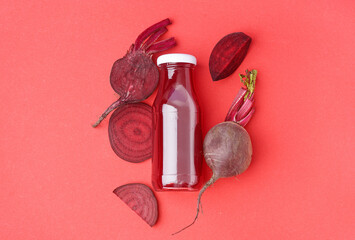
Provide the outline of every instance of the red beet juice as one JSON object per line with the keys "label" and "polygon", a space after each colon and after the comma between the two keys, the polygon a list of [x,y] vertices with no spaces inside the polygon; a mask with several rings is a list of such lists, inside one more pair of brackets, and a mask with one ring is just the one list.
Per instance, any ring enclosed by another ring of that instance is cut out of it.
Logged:
{"label": "red beet juice", "polygon": [[196,57],[186,54],[167,54],[159,57],[157,61],[160,73],[160,86],[153,107],[153,146],[152,169],[152,182],[154,189],[158,191],[173,190],[182,190],[189,191],[198,190],[201,186],[200,180],[202,163],[202,137],[200,121],[200,110],[193,85],[193,72],[196,65]]}

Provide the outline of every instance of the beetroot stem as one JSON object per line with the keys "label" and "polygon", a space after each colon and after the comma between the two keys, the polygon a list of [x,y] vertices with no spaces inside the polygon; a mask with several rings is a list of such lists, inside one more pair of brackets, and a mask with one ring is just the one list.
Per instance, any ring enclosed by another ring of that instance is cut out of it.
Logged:
{"label": "beetroot stem", "polygon": [[[209,181],[208,181],[200,191],[198,196],[197,205],[197,212],[195,217],[192,223],[178,231],[172,234],[173,235],[177,234],[188,228],[193,225],[196,221],[198,217],[200,209],[201,197],[205,190],[219,179],[213,174]],[[202,209],[202,206],[201,207]]]}
{"label": "beetroot stem", "polygon": [[152,45],[147,49],[147,53],[150,54],[151,54],[167,50],[171,48],[176,45],[176,42],[174,37],[171,38],[157,42]]}
{"label": "beetroot stem", "polygon": [[237,94],[237,95],[233,101],[233,102],[227,115],[225,119],[225,121],[236,121],[235,117],[237,114],[237,112],[242,104],[243,104],[243,100],[245,95],[247,91],[245,88],[240,88],[240,89]]}
{"label": "beetroot stem", "polygon": [[160,36],[167,32],[167,28],[165,27],[164,27],[160,29],[151,35],[147,40],[142,46],[141,48],[144,50],[148,49]]}
{"label": "beetroot stem", "polygon": [[124,102],[121,97],[120,99],[119,97],[119,99],[110,105],[100,117],[96,123],[92,125],[92,127],[96,127],[105,119],[108,114],[119,106]]}
{"label": "beetroot stem", "polygon": [[241,120],[243,118],[249,113],[253,106],[253,102],[255,102],[249,98],[247,98],[244,102],[243,104],[238,111],[236,118],[237,121]]}
{"label": "beetroot stem", "polygon": [[248,121],[249,122],[255,111],[255,108],[252,108],[250,112],[242,119],[236,122],[240,125],[243,126],[243,127],[247,125]]}
{"label": "beetroot stem", "polygon": [[241,82],[245,85],[239,91],[233,102],[225,119],[225,121],[233,121],[243,126],[244,126],[248,123],[252,116],[255,110],[253,106],[254,102],[254,94],[256,78],[257,74],[257,70],[253,69],[252,71],[246,70],[246,75],[239,74]]}
{"label": "beetroot stem", "polygon": [[142,32],[137,38],[134,45],[134,50],[138,50],[141,46],[144,41],[152,34],[160,29],[160,28],[165,27],[170,24],[171,24],[171,22],[169,18],[167,18],[151,26]]}

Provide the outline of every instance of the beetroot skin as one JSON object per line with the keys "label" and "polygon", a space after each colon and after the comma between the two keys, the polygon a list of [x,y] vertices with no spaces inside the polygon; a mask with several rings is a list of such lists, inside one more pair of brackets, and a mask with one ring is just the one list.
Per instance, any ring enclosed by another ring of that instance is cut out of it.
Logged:
{"label": "beetroot skin", "polygon": [[218,124],[211,129],[207,134],[204,141],[204,147],[203,145],[205,159],[207,164],[213,171],[214,176],[212,178],[214,182],[219,178],[223,178],[232,177],[240,174],[246,170],[250,164],[252,153],[252,146],[250,137],[246,130],[241,126],[235,122],[228,121]]}
{"label": "beetroot skin", "polygon": [[152,190],[147,186],[143,184],[137,183],[127,184],[117,188],[112,192],[115,194],[134,211],[148,224],[152,227],[157,222],[158,216],[158,206],[156,198]]}
{"label": "beetroot skin", "polygon": [[109,138],[111,146],[117,156],[126,161],[134,163],[138,163],[151,158],[152,154],[152,107],[144,103],[131,103],[122,105],[116,109],[110,118],[108,130]]}
{"label": "beetroot skin", "polygon": [[142,101],[150,96],[157,86],[159,79],[159,74],[158,69],[152,60],[152,54],[169,49],[176,45],[175,39],[171,38],[157,42],[158,38],[166,32],[167,30],[166,26],[172,23],[168,18],[153,25],[141,33],[123,58],[117,60],[113,65],[110,76],[110,83],[115,92],[119,94],[120,98],[109,107],[106,110],[99,119],[93,126],[94,127],[98,126],[101,122],[111,111],[115,109],[123,103],[130,103]]}
{"label": "beetroot skin", "polygon": [[[248,133],[243,127],[247,124],[254,112],[253,104],[254,100],[250,100],[254,95],[255,82],[257,71],[255,70],[250,71],[246,70],[246,75],[240,75],[241,79],[245,86],[238,93],[228,113],[225,121],[211,128],[205,137],[203,148],[204,155],[207,165],[212,169],[213,174],[209,181],[204,186],[199,193],[197,203],[197,212],[194,220],[191,224],[174,234],[178,233],[194,224],[198,217],[200,209],[201,197],[205,190],[220,178],[224,178],[236,176],[245,171],[249,166],[251,162],[252,152],[252,145],[250,137]],[[240,115],[240,120],[235,120],[239,117]]]}
{"label": "beetroot skin", "polygon": [[249,46],[251,42],[251,38],[247,35],[241,32],[235,32],[237,33],[232,33],[222,38],[216,45],[213,49],[209,61],[209,68],[211,76],[213,81],[217,81],[225,78],[232,74],[240,65],[244,59],[247,53]]}

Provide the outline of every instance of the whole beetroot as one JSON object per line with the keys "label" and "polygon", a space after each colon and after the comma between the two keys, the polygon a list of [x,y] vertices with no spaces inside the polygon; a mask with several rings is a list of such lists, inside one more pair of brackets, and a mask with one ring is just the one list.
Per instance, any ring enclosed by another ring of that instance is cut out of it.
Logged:
{"label": "whole beetroot", "polygon": [[208,184],[204,186],[205,189],[219,178],[223,178],[232,177],[240,174],[246,170],[250,165],[252,153],[252,146],[250,137],[246,130],[236,122],[229,121],[218,124],[211,129],[210,129],[205,138],[203,147],[205,159],[207,164],[213,171],[213,175]]}
{"label": "whole beetroot", "polygon": [[113,64],[110,76],[110,83],[115,92],[119,94],[120,98],[107,108],[105,112],[101,115],[99,119],[93,126],[94,127],[98,126],[101,122],[111,111],[115,109],[123,103],[131,103],[143,101],[151,95],[157,86],[159,79],[159,74],[158,69],[152,60],[152,54],[169,49],[176,45],[175,39],[171,38],[157,42],[158,38],[166,32],[167,30],[166,26],[172,23],[168,18],[153,25],[141,33],[137,38],[134,44],[132,44],[124,57],[119,59]]}
{"label": "whole beetroot", "polygon": [[252,116],[255,111],[253,106],[254,100],[254,91],[257,72],[256,70],[249,71],[247,70],[245,75],[240,75],[242,81],[245,87],[241,88],[236,96],[224,122],[218,124],[211,128],[205,137],[203,147],[204,155],[207,165],[212,169],[213,174],[209,181],[204,186],[199,193],[197,203],[197,212],[194,221],[189,225],[174,234],[176,234],[184,230],[194,224],[198,217],[200,209],[201,197],[205,190],[220,178],[224,178],[236,176],[245,171],[250,166],[252,155],[252,145],[250,137],[248,133],[244,128]]}

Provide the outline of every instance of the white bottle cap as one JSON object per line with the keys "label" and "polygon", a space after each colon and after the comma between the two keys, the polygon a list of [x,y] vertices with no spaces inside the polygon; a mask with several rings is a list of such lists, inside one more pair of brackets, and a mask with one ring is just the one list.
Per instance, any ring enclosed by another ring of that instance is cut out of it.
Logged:
{"label": "white bottle cap", "polygon": [[157,64],[158,66],[165,63],[188,63],[196,65],[197,63],[196,59],[193,55],[178,53],[174,53],[172,54],[166,54],[162,55],[157,58]]}

